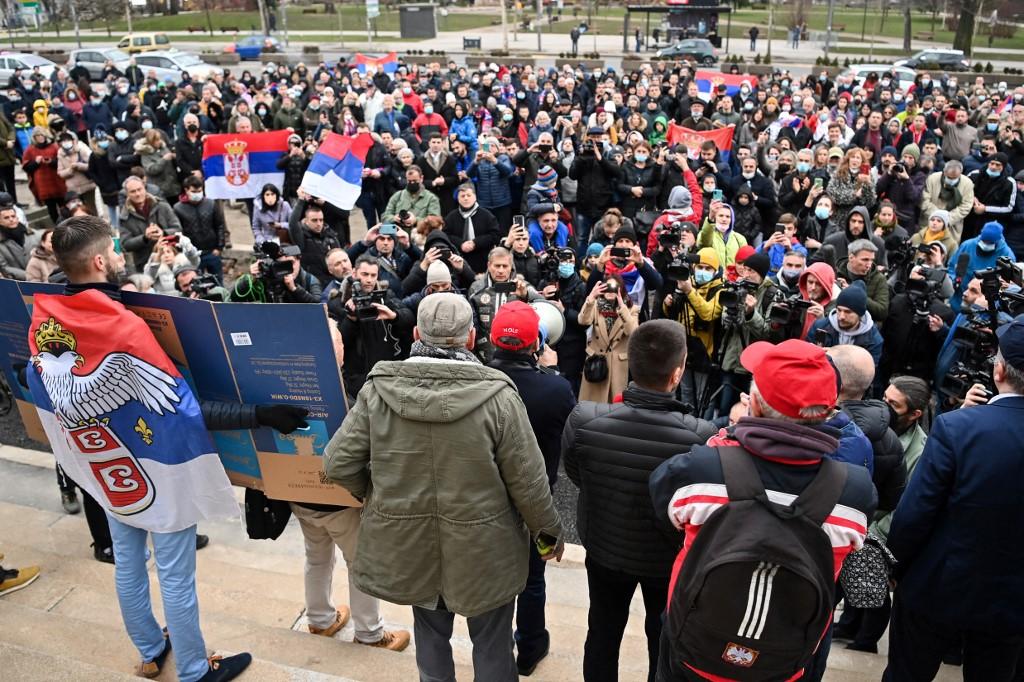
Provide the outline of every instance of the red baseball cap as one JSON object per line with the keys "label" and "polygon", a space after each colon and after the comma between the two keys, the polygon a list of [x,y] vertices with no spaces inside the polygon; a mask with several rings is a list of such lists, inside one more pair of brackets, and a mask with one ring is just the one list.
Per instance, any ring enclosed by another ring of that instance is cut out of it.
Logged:
{"label": "red baseball cap", "polygon": [[[490,333],[490,342],[497,347],[505,350],[518,351],[528,348],[539,339],[539,328],[540,318],[538,313],[529,305],[521,301],[511,301],[501,306],[493,318]],[[519,343],[509,343],[513,339]]]}
{"label": "red baseball cap", "polygon": [[804,418],[813,415],[801,414],[801,410],[817,407],[831,409],[835,407],[838,397],[838,384],[836,371],[822,348],[802,340],[790,339],[776,345],[764,341],[753,343],[742,352],[740,359],[742,366],[751,372],[759,392],[769,406],[786,416],[793,418]]}

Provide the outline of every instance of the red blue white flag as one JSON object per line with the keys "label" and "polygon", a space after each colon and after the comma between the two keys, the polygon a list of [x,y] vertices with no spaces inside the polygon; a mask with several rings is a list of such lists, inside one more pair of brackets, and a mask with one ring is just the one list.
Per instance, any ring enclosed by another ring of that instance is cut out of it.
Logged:
{"label": "red blue white flag", "polygon": [[385,73],[394,74],[398,68],[398,60],[396,52],[391,52],[381,57],[372,57],[359,53],[355,53],[352,63],[360,73],[366,74],[368,66],[372,66]]}
{"label": "red blue white flag", "polygon": [[361,192],[362,174],[367,154],[373,143],[370,133],[364,133],[351,137],[329,132],[327,137],[320,145],[311,161],[303,178],[301,187],[308,193],[344,210],[352,209]]}
{"label": "red blue white flag", "polygon": [[667,142],[672,145],[679,143],[686,145],[689,158],[694,159],[699,158],[701,146],[706,139],[714,142],[723,161],[728,161],[731,154],[731,148],[735,127],[732,125],[707,131],[697,131],[679,125],[670,121],[667,133]]}
{"label": "red blue white flag", "polygon": [[746,74],[729,74],[706,70],[697,70],[693,79],[697,82],[699,91],[709,93],[723,83],[726,87],[726,93],[730,96],[737,94],[741,87],[743,81],[747,81],[752,88],[756,88],[758,84],[758,80],[757,76]]}
{"label": "red blue white flag", "polygon": [[58,463],[70,477],[111,514],[128,525],[154,532],[176,532],[203,520],[239,516],[239,507],[191,389],[157,341],[145,321],[98,290],[87,290],[72,296],[36,294],[28,340],[32,358],[26,375],[36,407]]}
{"label": "red blue white flag", "polygon": [[280,189],[284,181],[284,171],[277,168],[277,162],[283,153],[288,152],[288,138],[292,133],[286,130],[268,132],[239,134],[220,134],[210,135],[205,138],[203,153],[203,168],[206,195],[212,199],[244,199],[258,196],[265,184],[272,183]]}

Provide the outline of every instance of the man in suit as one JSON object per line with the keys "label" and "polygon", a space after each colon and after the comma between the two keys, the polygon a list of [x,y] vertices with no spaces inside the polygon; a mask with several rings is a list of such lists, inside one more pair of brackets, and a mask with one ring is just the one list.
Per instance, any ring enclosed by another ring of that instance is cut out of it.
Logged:
{"label": "man in suit", "polygon": [[1024,468],[1024,333],[1024,315],[998,329],[998,351],[991,374],[999,394],[986,402],[981,385],[973,386],[962,409],[938,416],[911,480],[893,516],[888,545],[898,559],[888,665],[883,681],[933,680],[946,650],[963,644],[964,680],[1011,681],[1024,648],[1024,550],[1017,533],[1024,524],[1024,507],[1020,503],[1020,473]]}

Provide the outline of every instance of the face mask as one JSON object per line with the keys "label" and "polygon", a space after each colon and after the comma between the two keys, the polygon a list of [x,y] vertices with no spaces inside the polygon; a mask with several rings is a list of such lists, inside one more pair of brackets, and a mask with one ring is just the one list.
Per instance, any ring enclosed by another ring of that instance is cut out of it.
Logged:
{"label": "face mask", "polygon": [[781,80],[781,84],[783,88],[788,88],[791,82],[787,79]]}
{"label": "face mask", "polygon": [[408,86],[404,86],[401,91],[405,94],[411,94],[412,90],[412,88]]}
{"label": "face mask", "polygon": [[429,115],[433,114],[433,110],[434,111],[432,106],[425,106],[424,109],[424,114]]}
{"label": "face mask", "polygon": [[802,174],[805,174],[809,172],[811,168],[811,163],[801,161],[797,163],[797,171]]}
{"label": "face mask", "polygon": [[110,143],[108,139],[98,140],[97,144],[99,148],[104,149],[108,148]]}
{"label": "face mask", "polygon": [[148,87],[149,92],[156,92],[157,88],[155,85],[152,85]]}
{"label": "face mask", "polygon": [[104,98],[100,97],[91,97],[91,102],[96,105],[98,105],[102,103]]}
{"label": "face mask", "polygon": [[883,87],[887,87],[890,85],[891,81],[888,79],[884,79],[880,82]]}
{"label": "face mask", "polygon": [[407,182],[407,189],[410,193],[415,194],[419,192],[421,185],[419,182]]}
{"label": "face mask", "polygon": [[257,112],[260,117],[266,116],[268,110],[264,109],[258,109]]}
{"label": "face mask", "polygon": [[952,187],[957,185],[959,181],[959,178],[953,179],[947,178],[949,177],[944,177],[943,179],[945,184],[948,186]]}
{"label": "face mask", "polygon": [[823,73],[819,75],[819,81],[824,82],[828,79],[827,78],[826,74]]}
{"label": "face mask", "polygon": [[115,134],[116,140],[123,141],[127,139],[129,135],[127,131],[123,130],[118,130]]}
{"label": "face mask", "polygon": [[574,272],[574,263],[559,263],[558,271],[560,278],[568,278],[572,276]]}
{"label": "face mask", "polygon": [[756,171],[754,172],[744,172],[742,173],[742,177],[748,180],[752,179],[756,176]]}
{"label": "face mask", "polygon": [[123,95],[127,94],[129,88],[125,87],[118,87],[118,90],[117,88],[119,94]]}
{"label": "face mask", "polygon": [[312,102],[308,105],[310,109],[316,111],[320,109],[320,106],[319,102]]}
{"label": "face mask", "polygon": [[990,123],[986,124],[986,126],[987,131],[995,132],[998,128],[998,123]]}
{"label": "face mask", "polygon": [[904,98],[902,94],[895,94],[893,97],[893,101],[898,103],[903,101]]}
{"label": "face mask", "polygon": [[754,107],[753,103],[748,101],[744,103],[744,110],[748,112],[752,111]]}
{"label": "face mask", "polygon": [[189,192],[188,195],[189,201],[194,203],[198,203],[202,201],[204,195],[201,193]]}
{"label": "face mask", "polygon": [[147,130],[152,129],[153,125],[151,121],[144,121],[141,123],[141,127],[143,130]]}
{"label": "face mask", "polygon": [[77,97],[74,93],[68,93],[67,95],[67,99],[71,101],[73,101],[78,98]]}
{"label": "face mask", "polygon": [[749,94],[750,90],[750,88],[745,86],[741,86],[740,90],[743,95],[745,95]]}
{"label": "face mask", "polygon": [[694,120],[698,120],[702,118],[703,112],[702,110],[691,110],[691,116]]}
{"label": "face mask", "polygon": [[788,113],[791,111],[791,105],[786,104],[781,106],[781,108],[783,112]]}
{"label": "face mask", "polygon": [[928,87],[931,83],[930,79],[922,79],[921,83],[922,87]]}
{"label": "face mask", "polygon": [[822,206],[815,207],[815,215],[818,219],[823,220],[827,220],[830,216],[830,209]]}
{"label": "face mask", "polygon": [[186,130],[190,133],[194,133],[198,132],[198,126],[194,124],[190,124],[186,126]]}
{"label": "face mask", "polygon": [[986,172],[989,177],[996,178],[1000,176],[1002,174],[1001,171],[995,171],[990,168],[986,168]]}
{"label": "face mask", "polygon": [[701,270],[694,271],[694,278],[695,282],[699,285],[704,285],[710,282],[714,278],[714,273],[709,272]]}
{"label": "face mask", "polygon": [[997,246],[994,244],[989,244],[985,242],[979,241],[977,244],[979,251],[986,252],[993,252]]}
{"label": "face mask", "polygon": [[70,142],[65,142],[61,143],[61,146],[63,150],[69,151],[74,147],[73,143],[69,141]]}
{"label": "face mask", "polygon": [[781,270],[782,277],[789,283],[795,283],[799,278],[803,270],[800,269],[785,268]]}
{"label": "face mask", "polygon": [[639,153],[634,155],[635,160],[638,162],[643,163],[647,161],[648,159],[648,155],[646,154]]}

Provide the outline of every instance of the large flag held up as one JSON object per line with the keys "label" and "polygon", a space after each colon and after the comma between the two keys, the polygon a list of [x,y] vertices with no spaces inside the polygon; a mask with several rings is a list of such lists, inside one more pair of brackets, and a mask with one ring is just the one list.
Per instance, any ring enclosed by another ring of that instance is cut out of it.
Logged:
{"label": "large flag held up", "polygon": [[707,131],[697,131],[679,125],[670,121],[666,139],[671,146],[680,143],[686,145],[689,158],[694,159],[699,157],[702,143],[706,140],[710,140],[714,142],[723,161],[728,161],[731,154],[731,149],[735,126],[731,125]]}
{"label": "large flag held up", "polygon": [[204,520],[239,516],[239,509],[226,474],[189,385],[156,340],[146,322],[98,290],[88,290],[71,296],[36,294],[28,340],[32,359],[26,374],[35,405],[57,460],[69,477],[123,523],[153,532],[176,532]]}
{"label": "large flag held up", "polygon": [[286,130],[268,132],[239,134],[217,134],[207,136],[204,143],[203,158],[203,170],[206,195],[212,199],[246,199],[258,196],[265,184],[271,183],[280,188],[284,181],[284,171],[277,168],[277,161],[288,149],[288,138],[292,133]]}
{"label": "large flag held up", "polygon": [[373,66],[385,73],[394,74],[398,68],[398,60],[396,52],[391,52],[381,57],[372,57],[359,53],[355,53],[352,63],[357,69],[361,73],[365,74],[368,66]]}
{"label": "large flag held up", "polygon": [[723,83],[726,87],[726,92],[730,97],[738,93],[743,81],[747,81],[750,84],[752,89],[757,87],[758,81],[758,77],[747,74],[726,74],[714,71],[706,70],[696,70],[694,80],[697,82],[699,91],[709,93]]}
{"label": "large flag held up", "polygon": [[361,192],[362,172],[368,151],[373,144],[372,136],[368,133],[363,133],[353,137],[344,136],[336,133],[329,133],[327,137],[321,144],[311,161],[303,178],[301,187],[308,193],[344,210],[351,210]]}

